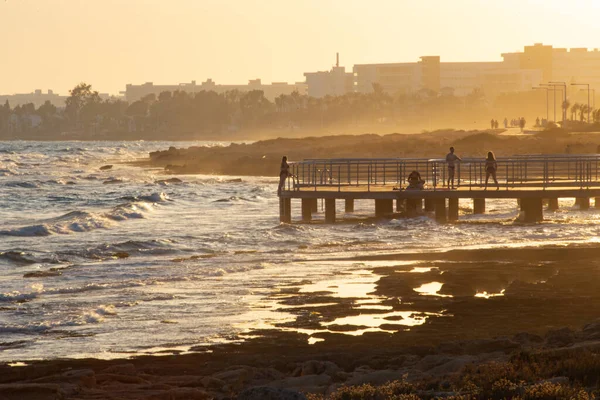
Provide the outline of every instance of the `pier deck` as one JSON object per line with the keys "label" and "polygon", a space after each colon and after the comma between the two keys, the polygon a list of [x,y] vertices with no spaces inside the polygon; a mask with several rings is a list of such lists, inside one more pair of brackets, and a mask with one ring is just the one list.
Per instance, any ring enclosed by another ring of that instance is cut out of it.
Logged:
{"label": "pier deck", "polygon": [[[499,183],[499,191],[491,177],[486,191],[485,186],[485,159],[463,159],[456,169],[454,189],[447,189],[448,173],[445,161],[440,159],[348,159],[308,160],[291,163],[292,175],[280,195],[280,218],[282,222],[291,222],[291,199],[302,199],[302,221],[311,221],[312,212],[316,211],[316,199],[325,199],[325,221],[335,223],[335,199],[345,200],[346,212],[354,211],[353,201],[360,199],[371,199],[375,201],[375,216],[381,216],[394,213],[393,201],[397,202],[395,212],[402,211],[406,216],[416,215],[425,200],[425,211],[435,211],[437,220],[441,222],[458,220],[458,199],[474,199],[474,213],[484,213],[486,199],[517,199],[524,214],[524,220],[534,222],[543,220],[542,200],[548,200],[549,209],[558,209],[558,198],[576,198],[582,210],[589,208],[589,198],[599,198],[595,205],[600,208],[600,155],[586,155],[521,156],[497,160],[498,165],[497,176]],[[405,179],[412,170],[419,171],[425,184],[424,190],[409,189]]]}

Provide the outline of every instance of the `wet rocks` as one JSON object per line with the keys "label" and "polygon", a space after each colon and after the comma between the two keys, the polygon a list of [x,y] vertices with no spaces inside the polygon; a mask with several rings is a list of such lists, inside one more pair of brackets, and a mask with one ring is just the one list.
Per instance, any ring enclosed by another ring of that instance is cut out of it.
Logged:
{"label": "wet rocks", "polygon": [[238,395],[237,400],[306,400],[306,397],[302,394],[296,391],[291,390],[282,388],[276,388],[263,386],[261,387],[255,387],[247,389],[242,392]]}
{"label": "wet rocks", "polygon": [[65,393],[58,384],[44,383],[23,383],[25,384],[18,383],[13,384],[0,384],[0,399],[5,400],[56,400],[63,399]]}
{"label": "wet rocks", "polygon": [[119,184],[123,183],[123,180],[121,179],[112,178],[104,181],[103,184]]}
{"label": "wet rocks", "polygon": [[552,330],[548,331],[545,337],[546,346],[551,347],[565,347],[573,344],[575,340],[575,334],[571,329],[567,328],[560,328],[562,329]]}
{"label": "wet rocks", "polygon": [[113,168],[113,165],[105,165],[101,167],[100,168],[101,171],[109,170]]}

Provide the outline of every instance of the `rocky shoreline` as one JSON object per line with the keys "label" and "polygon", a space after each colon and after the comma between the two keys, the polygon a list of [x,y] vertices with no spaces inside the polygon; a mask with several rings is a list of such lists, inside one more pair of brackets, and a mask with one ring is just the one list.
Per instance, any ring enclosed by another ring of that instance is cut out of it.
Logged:
{"label": "rocky shoreline", "polygon": [[[475,395],[486,387],[471,388],[463,382],[467,374],[474,380],[505,379],[519,386],[519,390],[549,383],[561,386],[561,390],[581,386],[581,374],[585,372],[588,382],[595,374],[596,384],[586,388],[588,393],[598,389],[597,380],[600,364],[597,359],[600,351],[600,319],[577,331],[566,328],[549,331],[543,336],[521,332],[511,337],[447,342],[434,347],[389,347],[375,337],[355,345],[307,345],[304,339],[290,334],[272,333],[240,345],[219,345],[206,352],[194,354],[136,357],[132,359],[104,361],[95,359],[40,361],[20,367],[0,366],[0,398],[5,399],[264,399],[274,398],[291,399],[335,397],[341,391],[369,386],[373,389],[384,388],[392,382],[401,383],[404,390],[418,398],[433,398]],[[539,364],[555,363],[554,368],[541,369]],[[514,378],[531,374],[530,381]],[[527,369],[540,369],[535,374]]]}
{"label": "rocky shoreline", "polygon": [[[282,310],[292,304],[296,321],[278,324],[271,329],[249,332],[239,337],[245,341],[195,348],[188,354],[169,349],[160,355],[139,356],[124,360],[71,359],[27,362],[24,366],[0,365],[0,399],[271,399],[488,398],[592,398],[600,388],[600,294],[597,289],[600,278],[600,246],[589,245],[542,248],[475,250],[456,250],[445,253],[395,254],[369,258],[390,261],[390,265],[371,268],[376,280],[376,290],[368,296],[376,296],[387,309],[354,307],[365,298],[339,298],[334,295],[335,288],[312,292],[300,291],[306,282],[279,289],[272,298]],[[402,325],[402,319],[388,319],[380,332],[368,332],[356,337],[350,334],[362,326],[331,324],[348,316],[376,316],[390,311],[412,310],[411,318],[425,318],[424,323],[413,326]],[[432,279],[444,284],[434,296],[413,291],[415,287]],[[309,344],[307,331],[316,330],[311,336],[321,340]],[[480,298],[475,293],[498,293],[503,295]]]}
{"label": "rocky shoreline", "polygon": [[484,158],[488,151],[493,150],[499,158],[517,154],[552,154],[568,152],[578,154],[588,153],[595,150],[600,142],[596,134],[571,134],[564,132],[543,131],[529,135],[506,136],[503,129],[488,131],[466,131],[450,129],[416,134],[398,134],[380,135],[372,134],[293,138],[282,138],[258,141],[250,144],[234,144],[224,147],[208,147],[172,148],[150,153],[148,159],[137,162],[138,165],[163,168],[173,174],[199,174],[277,176],[282,155],[287,155],[290,160],[296,160],[326,158],[345,158],[444,157],[450,146],[455,146],[459,155],[466,157],[479,157]]}

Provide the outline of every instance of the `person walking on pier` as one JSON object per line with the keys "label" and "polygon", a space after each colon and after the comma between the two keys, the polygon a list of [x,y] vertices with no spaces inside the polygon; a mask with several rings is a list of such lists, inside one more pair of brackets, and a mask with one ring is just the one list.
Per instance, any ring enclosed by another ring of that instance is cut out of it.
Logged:
{"label": "person walking on pier", "polygon": [[462,161],[462,159],[453,152],[455,151],[454,147],[450,147],[450,153],[447,154],[446,157],[447,166],[448,170],[448,174],[447,187],[450,188],[454,189],[454,180],[456,164],[454,163],[457,161]]}
{"label": "person walking on pier", "polygon": [[286,179],[292,175],[289,171],[289,165],[287,162],[287,156],[283,156],[282,159],[280,169],[280,179],[277,194],[279,196],[284,187]]}
{"label": "person walking on pier", "polygon": [[487,156],[485,164],[486,178],[485,183],[485,189],[483,190],[487,190],[488,180],[491,175],[497,187],[497,190],[499,190],[499,186],[496,175],[497,169],[497,162],[494,153],[490,150],[487,155]]}

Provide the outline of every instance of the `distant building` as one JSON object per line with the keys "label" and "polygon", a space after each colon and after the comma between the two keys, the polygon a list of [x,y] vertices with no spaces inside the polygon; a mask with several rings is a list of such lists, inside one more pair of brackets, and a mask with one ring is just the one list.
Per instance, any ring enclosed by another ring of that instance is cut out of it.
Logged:
{"label": "distant building", "polygon": [[225,85],[217,84],[210,78],[198,85],[195,80],[190,83],[183,83],[176,85],[154,85],[152,81],[139,85],[127,84],[125,92],[121,92],[129,103],[137,101],[150,94],[158,95],[163,92],[170,91],[168,92],[181,91],[191,93],[195,93],[203,91],[213,91],[217,93],[223,93],[230,91],[237,90],[241,92],[246,92],[254,90],[260,90],[264,92],[264,96],[271,101],[283,94],[288,95],[297,90],[301,95],[306,94],[306,84],[301,82],[293,84],[289,84],[284,82],[274,82],[270,84],[263,84],[260,79],[250,80],[247,85]]}
{"label": "distant building", "polygon": [[537,70],[523,70],[509,67],[502,62],[441,62],[438,56],[421,57],[421,62],[411,63],[364,64],[354,66],[354,88],[356,92],[368,93],[373,91],[374,84],[378,84],[385,92],[395,95],[403,95],[414,94],[424,90],[436,93],[452,94],[458,96],[465,96],[476,90],[481,90],[489,97],[493,98],[503,92],[525,91],[542,82],[541,71]]}
{"label": "distant building", "polygon": [[12,109],[18,105],[22,105],[30,103],[34,104],[36,108],[42,105],[47,101],[48,101],[57,107],[64,107],[67,96],[62,96],[55,94],[52,90],[48,90],[47,93],[42,93],[42,91],[38,89],[32,93],[22,94],[0,95],[0,105],[3,105],[7,101],[7,99]]}
{"label": "distant building", "polygon": [[345,67],[339,67],[339,53],[336,56],[336,65],[329,71],[308,72],[304,74],[306,80],[307,92],[308,96],[318,98],[324,97],[328,95],[335,96],[343,95],[354,91],[353,86],[354,79],[352,73],[345,73]]}
{"label": "distant building", "polygon": [[[419,62],[409,63],[359,64],[353,67],[354,79],[353,86],[355,92],[366,93],[372,92],[376,83],[386,92],[392,94],[415,94],[425,89],[437,93],[451,93],[458,96],[467,95],[475,90],[481,90],[490,100],[503,93],[529,91],[534,86],[552,81],[565,82],[569,87],[571,83],[590,83],[590,89],[600,90],[600,53],[597,48],[592,51],[580,48],[564,49],[538,43],[531,46],[525,46],[523,52],[507,53],[502,54],[503,60],[495,62],[441,62],[439,55],[422,57]],[[312,86],[307,78],[309,94]]]}
{"label": "distant building", "polygon": [[543,76],[543,82],[548,82],[552,81],[561,82],[565,82],[568,86],[572,83],[583,83],[590,84],[590,88],[600,90],[600,52],[597,48],[590,51],[585,48],[554,48],[550,45],[545,45],[537,43],[532,46],[525,46],[524,51],[515,53],[503,53],[504,63],[510,64],[514,69],[523,69],[538,70],[542,72]]}

